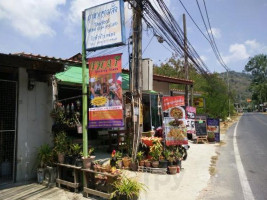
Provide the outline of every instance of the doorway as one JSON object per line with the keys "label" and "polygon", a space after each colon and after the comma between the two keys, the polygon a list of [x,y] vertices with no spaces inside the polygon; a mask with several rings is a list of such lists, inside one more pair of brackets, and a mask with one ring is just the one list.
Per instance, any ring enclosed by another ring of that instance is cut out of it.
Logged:
{"label": "doorway", "polygon": [[0,79],[0,183],[2,184],[12,182],[15,180],[15,153],[16,143],[17,109],[17,81],[5,80]]}

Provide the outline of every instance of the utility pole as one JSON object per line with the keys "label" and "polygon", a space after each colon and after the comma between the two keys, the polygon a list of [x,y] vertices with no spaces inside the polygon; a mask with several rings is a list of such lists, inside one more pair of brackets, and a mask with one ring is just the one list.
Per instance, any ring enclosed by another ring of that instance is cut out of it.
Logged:
{"label": "utility pole", "polygon": [[131,10],[133,10],[133,30],[132,43],[133,41],[132,47],[133,51],[132,49],[131,75],[132,81],[131,79],[130,86],[132,97],[132,116],[133,138],[133,142],[132,157],[135,161],[138,148],[138,145],[140,141],[140,138],[142,126],[142,120],[141,122],[140,118],[142,115],[141,105],[142,103],[142,84],[143,86],[142,79],[142,8],[142,0],[136,0],[136,2],[135,7]]}
{"label": "utility pole", "polygon": [[87,101],[87,82],[89,74],[86,73],[86,56],[85,37],[85,13],[83,10],[82,15],[82,124],[83,142],[83,153],[84,157],[87,157],[88,155],[88,148],[87,129],[87,119],[88,114]]}
{"label": "utility pole", "polygon": [[[184,37],[184,62],[185,74],[185,78],[187,81],[189,77],[188,72],[188,62],[187,45],[187,37],[186,22],[186,18],[184,13],[183,16],[183,21]],[[189,106],[189,88],[187,84],[185,86],[185,106]],[[192,97],[193,93],[192,95],[191,93],[191,99]]]}
{"label": "utility pole", "polygon": [[228,116],[230,119],[230,88],[229,75],[229,71],[227,68],[227,77],[228,91]]}

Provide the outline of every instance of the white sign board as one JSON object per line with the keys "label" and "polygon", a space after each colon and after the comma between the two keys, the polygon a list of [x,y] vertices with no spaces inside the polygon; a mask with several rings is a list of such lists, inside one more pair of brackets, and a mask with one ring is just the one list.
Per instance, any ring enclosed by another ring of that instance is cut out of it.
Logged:
{"label": "white sign board", "polygon": [[123,0],[114,1],[99,5],[85,10],[84,21],[85,19],[85,40],[86,50],[95,50],[125,44],[126,39],[125,36],[124,12],[124,5]]}

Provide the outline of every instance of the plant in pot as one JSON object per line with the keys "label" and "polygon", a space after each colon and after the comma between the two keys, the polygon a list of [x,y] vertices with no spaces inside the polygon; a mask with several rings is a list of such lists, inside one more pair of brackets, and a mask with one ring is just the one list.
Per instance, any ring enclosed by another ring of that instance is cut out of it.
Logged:
{"label": "plant in pot", "polygon": [[149,152],[152,157],[152,167],[156,168],[159,167],[159,160],[163,150],[162,143],[161,145],[160,141],[156,140],[154,142],[153,140],[153,144],[150,148],[150,151]]}
{"label": "plant in pot", "polygon": [[116,163],[116,167],[119,169],[121,169],[123,164],[122,163],[122,152],[118,151],[116,151],[115,156],[114,155]]}
{"label": "plant in pot", "polygon": [[179,148],[178,148],[174,151],[174,155],[176,163],[179,168],[180,169],[181,169],[182,155],[182,153],[181,153]]}
{"label": "plant in pot", "polygon": [[208,139],[209,142],[214,142],[215,140],[215,133],[213,132],[208,132],[208,137],[207,135]]}
{"label": "plant in pot", "polygon": [[142,151],[138,151],[136,156],[139,166],[144,166],[144,152]]}
{"label": "plant in pot", "polygon": [[58,162],[60,163],[64,163],[65,152],[66,153],[68,149],[68,142],[69,142],[67,138],[66,133],[64,131],[60,131],[62,132],[57,133],[55,137],[54,142],[55,146],[54,149],[57,153],[58,157]]}
{"label": "plant in pot", "polygon": [[81,145],[80,145],[76,143],[77,144],[73,144],[70,146],[72,153],[73,157],[73,161],[75,161],[72,163],[79,167],[82,167],[83,163],[82,159],[81,158],[81,149],[82,151]]}
{"label": "plant in pot", "polygon": [[96,156],[92,155],[94,151],[94,148],[92,147],[88,149],[88,155],[86,157],[82,154],[84,153],[81,153],[83,162],[83,168],[88,169],[90,169],[92,165],[93,160],[94,162],[95,157]]}
{"label": "plant in pot", "polygon": [[53,164],[53,151],[51,147],[47,144],[44,144],[38,148],[37,159],[38,166],[37,169],[37,175],[38,183],[42,183],[44,179],[44,171],[46,167],[54,165]]}
{"label": "plant in pot", "polygon": [[173,163],[175,160],[174,154],[171,150],[170,153],[168,155],[167,159],[169,163],[168,164],[168,170],[169,174],[176,174],[177,172],[177,166],[175,165],[173,165]]}
{"label": "plant in pot", "polygon": [[167,149],[165,149],[162,154],[163,154],[163,159],[160,159],[159,163],[160,161],[160,163],[159,167],[162,168],[167,168],[168,166],[168,158],[170,157],[171,153],[172,152]]}
{"label": "plant in pot", "polygon": [[143,184],[134,179],[123,176],[113,183],[114,190],[115,191],[111,193],[111,197],[114,198],[121,200],[137,200],[139,196],[141,191],[146,191],[146,186]]}

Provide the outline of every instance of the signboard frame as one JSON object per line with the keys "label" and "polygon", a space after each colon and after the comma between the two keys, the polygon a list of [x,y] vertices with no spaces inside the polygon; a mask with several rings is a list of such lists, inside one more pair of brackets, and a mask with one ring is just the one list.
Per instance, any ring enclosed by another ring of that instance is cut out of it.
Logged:
{"label": "signboard frame", "polygon": [[[86,51],[93,51],[108,48],[122,45],[126,43],[126,33],[125,26],[124,5],[124,1],[122,0],[115,0],[85,9],[84,11],[85,33],[84,31],[85,43],[85,47]],[[105,23],[106,25],[102,32],[105,34],[99,33],[99,29],[100,29],[97,24],[95,27],[89,27],[89,24],[87,20],[89,15],[93,18],[94,18],[95,20],[96,16],[101,16],[103,12],[104,17],[106,12],[107,15],[111,13],[117,12],[117,9],[100,11],[96,13],[95,10],[99,9],[100,10],[105,8],[105,7],[113,4],[114,5],[115,3],[119,3],[119,11],[117,14],[121,16],[117,17],[119,16],[115,16],[120,19],[118,23],[115,27],[116,22],[111,23],[109,18],[104,21],[100,22],[94,22],[100,24],[103,28]],[[89,44],[91,40],[88,40],[88,38],[93,37],[96,41],[101,40],[102,40],[107,37],[113,37],[113,33],[114,34],[121,37],[119,40],[102,45],[89,45]],[[110,29],[114,30],[116,26],[119,30],[118,33],[113,31],[111,36],[111,32],[103,31],[105,30],[113,25],[115,26]],[[87,32],[96,32],[94,36],[91,35]],[[90,15],[90,12],[94,13]]]}
{"label": "signboard frame", "polygon": [[214,132],[215,136],[215,140],[216,142],[220,142],[220,120],[216,118],[207,118],[207,133],[212,132]]}

